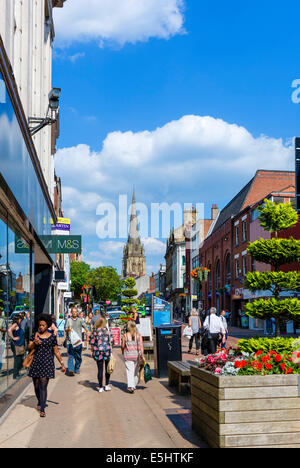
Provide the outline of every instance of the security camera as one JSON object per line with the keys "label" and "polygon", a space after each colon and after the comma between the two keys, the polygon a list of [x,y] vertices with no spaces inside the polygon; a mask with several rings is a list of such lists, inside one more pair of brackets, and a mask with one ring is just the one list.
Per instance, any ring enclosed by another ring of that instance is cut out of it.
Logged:
{"label": "security camera", "polygon": [[61,88],[52,88],[48,96],[49,100],[49,106],[51,110],[57,110],[59,106],[59,100],[61,92]]}

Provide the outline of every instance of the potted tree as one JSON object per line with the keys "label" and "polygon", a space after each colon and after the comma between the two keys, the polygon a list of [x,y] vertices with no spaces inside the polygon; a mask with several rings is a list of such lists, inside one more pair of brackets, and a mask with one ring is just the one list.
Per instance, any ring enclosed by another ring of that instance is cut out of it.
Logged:
{"label": "potted tree", "polygon": [[[252,342],[251,345],[256,351],[247,353],[241,349],[222,351],[202,359],[197,365],[191,367],[192,424],[194,429],[213,447],[300,447],[300,340],[284,342],[282,338],[276,338],[272,340],[265,339],[260,341],[261,346],[257,348]],[[300,319],[300,300],[293,298],[282,298],[282,292],[286,290],[292,291],[299,290],[300,286],[299,272],[285,273],[279,269],[285,264],[300,261],[300,241],[295,239],[280,239],[279,232],[293,226],[298,220],[298,216],[291,205],[276,205],[266,199],[260,210],[260,220],[263,227],[274,235],[271,239],[261,239],[249,245],[248,253],[258,261],[272,265],[273,271],[262,273],[248,273],[244,285],[253,291],[260,290],[270,290],[274,296],[268,299],[259,299],[245,306],[248,316],[262,318],[274,318],[276,325],[276,335],[280,335],[280,325],[282,321]],[[247,347],[244,342],[242,348]]]}

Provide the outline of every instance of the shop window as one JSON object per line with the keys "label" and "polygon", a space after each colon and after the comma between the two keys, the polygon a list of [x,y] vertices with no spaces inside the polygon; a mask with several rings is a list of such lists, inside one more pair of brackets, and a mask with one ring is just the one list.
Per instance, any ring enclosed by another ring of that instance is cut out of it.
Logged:
{"label": "shop window", "polygon": [[[29,246],[24,239],[21,238],[10,219],[0,214],[0,369],[0,395],[6,392],[6,390],[25,374],[25,370],[22,365],[31,330],[30,325],[32,321],[32,288],[31,284],[32,278],[32,267],[31,265],[32,257]],[[18,347],[11,337],[17,335],[19,326],[23,330],[24,336],[21,335],[23,345]],[[22,314],[22,321],[15,319]]]}

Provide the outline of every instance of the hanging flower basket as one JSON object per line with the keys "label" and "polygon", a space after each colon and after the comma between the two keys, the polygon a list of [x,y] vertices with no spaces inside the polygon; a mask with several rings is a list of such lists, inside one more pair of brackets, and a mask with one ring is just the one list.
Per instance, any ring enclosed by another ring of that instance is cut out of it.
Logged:
{"label": "hanging flower basket", "polygon": [[203,281],[207,281],[210,270],[208,268],[204,267],[197,267],[191,272],[191,276],[196,279],[197,279],[201,282]]}

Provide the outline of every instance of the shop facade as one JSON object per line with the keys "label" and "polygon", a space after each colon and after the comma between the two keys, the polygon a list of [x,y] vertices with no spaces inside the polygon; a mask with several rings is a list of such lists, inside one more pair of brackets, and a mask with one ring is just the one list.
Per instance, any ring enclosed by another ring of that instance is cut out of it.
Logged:
{"label": "shop facade", "polygon": [[39,236],[51,235],[51,219],[56,220],[55,212],[30,133],[10,64],[0,36],[0,331],[0,395],[4,394],[24,373],[20,359],[16,359],[16,354],[9,337],[8,332],[13,322],[13,317],[18,311],[26,313],[27,320],[27,335],[31,332],[38,315],[51,312],[51,289],[55,257],[48,254]]}

